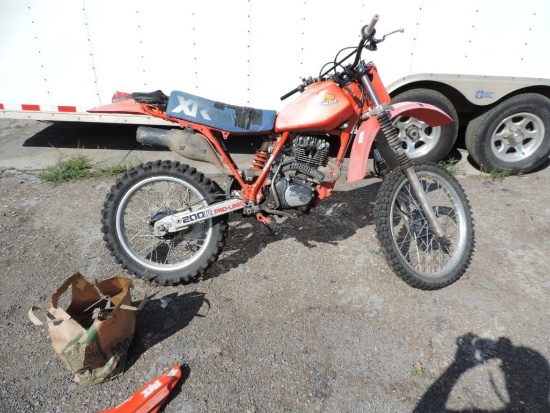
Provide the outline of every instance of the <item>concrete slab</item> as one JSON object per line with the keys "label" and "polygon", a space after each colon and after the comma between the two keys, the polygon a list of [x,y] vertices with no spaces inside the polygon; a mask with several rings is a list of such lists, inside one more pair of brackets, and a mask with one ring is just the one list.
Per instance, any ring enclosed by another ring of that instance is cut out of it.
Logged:
{"label": "concrete slab", "polygon": [[[92,123],[50,122],[30,120],[0,119],[0,169],[35,170],[42,170],[57,163],[58,161],[78,154],[88,156],[94,166],[99,167],[126,164],[134,165],[159,159],[185,162],[207,174],[214,174],[218,172],[216,168],[207,163],[185,159],[165,148],[144,146],[135,141],[136,125]],[[225,142],[237,165],[243,169],[249,167],[254,152],[261,144],[260,138],[236,137]],[[467,152],[463,149],[455,149],[448,157],[456,159],[455,175],[476,175],[481,173],[469,163]],[[346,171],[347,159],[342,170]]]}
{"label": "concrete slab", "polygon": [[[29,170],[42,170],[74,155],[84,155],[89,157],[93,165],[98,167],[125,164],[136,164],[159,159],[181,161],[191,165],[208,174],[217,172],[216,168],[209,164],[185,159],[166,148],[144,146],[135,141],[136,125],[59,122],[58,123],[29,120],[0,119],[0,168],[6,169]],[[232,142],[235,163],[244,168],[249,166],[254,150],[253,144],[259,145],[253,138],[247,148],[246,142]]]}

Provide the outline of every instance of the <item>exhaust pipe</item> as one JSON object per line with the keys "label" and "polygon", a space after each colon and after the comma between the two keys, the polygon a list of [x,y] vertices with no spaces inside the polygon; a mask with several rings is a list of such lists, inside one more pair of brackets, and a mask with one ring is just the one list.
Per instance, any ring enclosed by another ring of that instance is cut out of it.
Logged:
{"label": "exhaust pipe", "polygon": [[168,147],[174,152],[188,159],[210,163],[225,174],[231,175],[231,171],[226,167],[224,167],[220,159],[209,141],[203,134],[196,132],[191,128],[181,129],[163,129],[141,126],[137,128],[136,138],[138,142],[147,145],[154,145]]}
{"label": "exhaust pipe", "polygon": [[140,126],[137,130],[136,136],[137,142],[147,145],[151,145],[169,147],[168,139],[168,135],[171,130],[160,129],[156,128]]}

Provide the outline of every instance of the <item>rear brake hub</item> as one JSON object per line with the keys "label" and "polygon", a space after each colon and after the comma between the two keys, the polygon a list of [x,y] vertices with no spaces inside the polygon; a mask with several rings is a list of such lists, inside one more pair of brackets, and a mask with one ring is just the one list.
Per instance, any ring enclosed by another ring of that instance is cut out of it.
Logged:
{"label": "rear brake hub", "polygon": [[161,223],[157,222],[168,216],[172,214],[166,211],[160,211],[153,214],[152,215],[149,221],[149,226],[153,235],[158,238],[166,239],[170,236],[169,229],[165,223]]}

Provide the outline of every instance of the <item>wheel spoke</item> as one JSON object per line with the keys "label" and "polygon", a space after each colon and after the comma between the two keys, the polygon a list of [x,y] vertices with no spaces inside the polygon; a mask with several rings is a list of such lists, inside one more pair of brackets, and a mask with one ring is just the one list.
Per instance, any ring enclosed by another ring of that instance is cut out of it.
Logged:
{"label": "wheel spoke", "polygon": [[460,252],[456,248],[461,243],[464,236],[462,228],[464,210],[458,210],[447,185],[436,175],[418,176],[423,189],[434,211],[444,230],[444,237],[437,238],[431,229],[425,212],[420,206],[410,186],[406,180],[395,196],[395,200],[392,207],[391,230],[396,247],[400,255],[411,268],[427,276],[436,276],[451,266]]}
{"label": "wheel spoke", "polygon": [[137,253],[143,256],[150,257],[152,257],[150,259],[155,262],[157,261],[152,258],[154,254],[155,253],[156,253],[158,246],[163,244],[163,242],[155,238],[156,239],[152,242],[141,248]]}
{"label": "wheel spoke", "polygon": [[136,187],[133,193],[128,197],[124,206],[123,223],[125,248],[133,255],[138,262],[147,267],[162,268],[180,267],[201,254],[211,231],[210,221],[194,224],[177,233],[167,233],[163,236],[155,236],[152,232],[153,226],[152,222],[179,211],[186,210],[199,209],[206,205],[206,201],[201,201],[201,197],[183,182],[179,180],[166,178],[152,181],[144,185]]}
{"label": "wheel spoke", "polygon": [[128,240],[131,244],[136,238],[143,238],[141,239],[148,238],[156,238],[156,237],[148,232],[145,228],[141,228],[143,229],[139,230]]}

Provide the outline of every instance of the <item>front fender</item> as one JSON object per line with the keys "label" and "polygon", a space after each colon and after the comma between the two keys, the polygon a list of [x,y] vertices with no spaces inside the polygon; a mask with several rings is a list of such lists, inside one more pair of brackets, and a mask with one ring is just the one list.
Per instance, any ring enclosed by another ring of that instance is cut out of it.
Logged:
{"label": "front fender", "polygon": [[[380,126],[377,117],[372,117],[362,123],[356,133],[351,152],[347,176],[347,182],[351,183],[363,179],[366,174],[368,157],[373,142],[380,129]],[[432,105],[418,102],[402,102],[389,106],[388,111],[391,119],[400,116],[412,117],[422,121],[433,127],[440,126],[453,121],[453,119],[440,109]]]}

